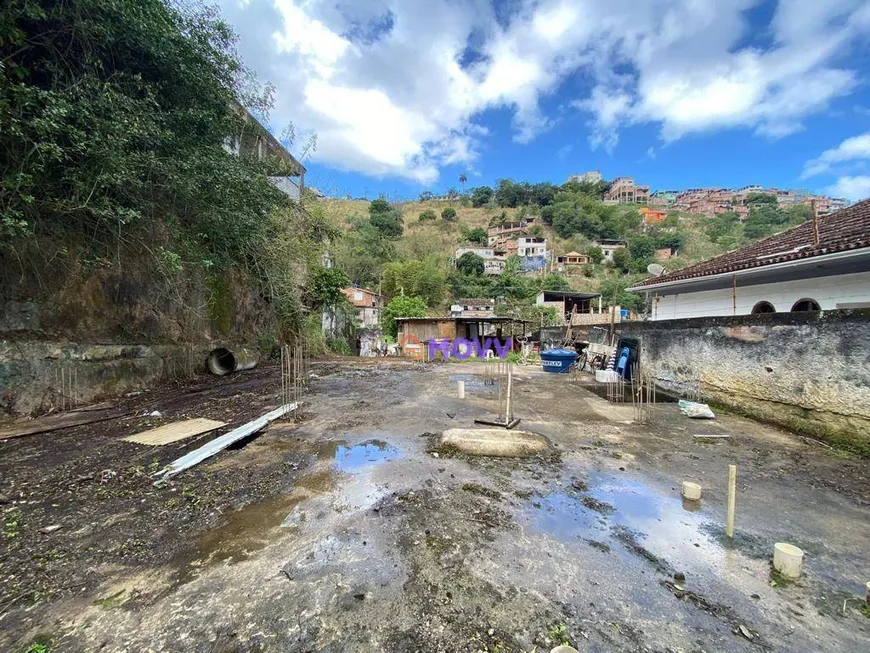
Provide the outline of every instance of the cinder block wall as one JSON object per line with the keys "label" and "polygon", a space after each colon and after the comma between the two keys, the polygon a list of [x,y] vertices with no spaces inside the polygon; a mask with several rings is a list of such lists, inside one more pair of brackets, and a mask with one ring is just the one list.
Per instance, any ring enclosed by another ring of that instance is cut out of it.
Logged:
{"label": "cinder block wall", "polygon": [[620,330],[623,336],[640,340],[641,365],[651,369],[660,388],[680,394],[699,382],[704,398],[761,420],[777,424],[794,431],[824,439],[836,445],[870,456],[870,309],[825,311],[817,313],[786,313],[646,322],[623,323]]}

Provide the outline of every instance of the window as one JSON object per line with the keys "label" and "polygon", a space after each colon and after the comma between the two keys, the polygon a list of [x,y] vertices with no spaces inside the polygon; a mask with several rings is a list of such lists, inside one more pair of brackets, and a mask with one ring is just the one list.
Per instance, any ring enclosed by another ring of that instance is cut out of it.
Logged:
{"label": "window", "polygon": [[795,303],[792,308],[790,312],[796,312],[819,311],[820,307],[816,301],[812,299],[802,299]]}
{"label": "window", "polygon": [[752,314],[756,314],[775,313],[776,311],[775,307],[770,303],[765,301],[761,301],[756,304],[753,308],[751,312]]}

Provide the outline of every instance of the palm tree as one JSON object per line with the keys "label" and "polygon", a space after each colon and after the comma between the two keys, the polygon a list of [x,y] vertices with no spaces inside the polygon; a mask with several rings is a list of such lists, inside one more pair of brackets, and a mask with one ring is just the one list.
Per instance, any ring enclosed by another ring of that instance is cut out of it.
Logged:
{"label": "palm tree", "polygon": [[467,177],[465,173],[461,173],[459,177],[459,181],[463,188],[463,195],[465,192],[465,185],[467,182]]}

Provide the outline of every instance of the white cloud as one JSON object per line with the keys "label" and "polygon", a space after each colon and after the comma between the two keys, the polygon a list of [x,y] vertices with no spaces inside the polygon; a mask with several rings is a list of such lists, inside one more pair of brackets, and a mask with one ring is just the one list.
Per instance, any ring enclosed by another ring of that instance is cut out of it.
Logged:
{"label": "white cloud", "polygon": [[834,197],[842,197],[854,201],[870,198],[870,176],[845,176],[839,178],[836,183],[826,189],[827,194]]}
{"label": "white cloud", "polygon": [[829,149],[824,152],[817,158],[809,161],[805,164],[802,178],[807,178],[827,173],[837,164],[853,162],[863,160],[870,160],[870,131],[866,133],[846,139],[835,148]]}
{"label": "white cloud", "polygon": [[824,110],[832,100],[850,92],[860,80],[854,71],[842,65],[853,41],[870,30],[870,4],[864,0],[781,0],[769,25],[747,25],[745,13],[758,0],[649,0],[645,2],[578,0],[513,0],[508,20],[486,0],[221,0],[226,16],[240,34],[239,50],[250,66],[278,87],[272,125],[277,133],[291,120],[301,131],[318,133],[317,161],[374,176],[400,176],[426,185],[436,181],[443,165],[462,165],[472,170],[484,137],[475,125],[484,110],[504,108],[512,112],[514,139],[524,144],[555,124],[541,104],[571,78],[592,89],[569,106],[590,117],[590,145],[612,151],[626,125],[648,122],[659,124],[665,141],[708,130],[746,126],[764,137],[779,138],[803,128],[804,118]]}

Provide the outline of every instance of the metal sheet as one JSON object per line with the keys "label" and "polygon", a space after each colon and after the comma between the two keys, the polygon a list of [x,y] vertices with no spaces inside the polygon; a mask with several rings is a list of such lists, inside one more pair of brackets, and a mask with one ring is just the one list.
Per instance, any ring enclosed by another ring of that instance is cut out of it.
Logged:
{"label": "metal sheet", "polygon": [[226,423],[202,418],[197,418],[169,424],[135,434],[121,439],[125,441],[144,445],[157,446],[164,445],[207,432],[226,426]]}
{"label": "metal sheet", "polygon": [[215,439],[171,463],[154,475],[160,478],[154,482],[155,486],[165,481],[184,470],[189,468],[218,453],[235,442],[255,433],[263,428],[271,422],[296,409],[298,404],[294,402],[282,406]]}

